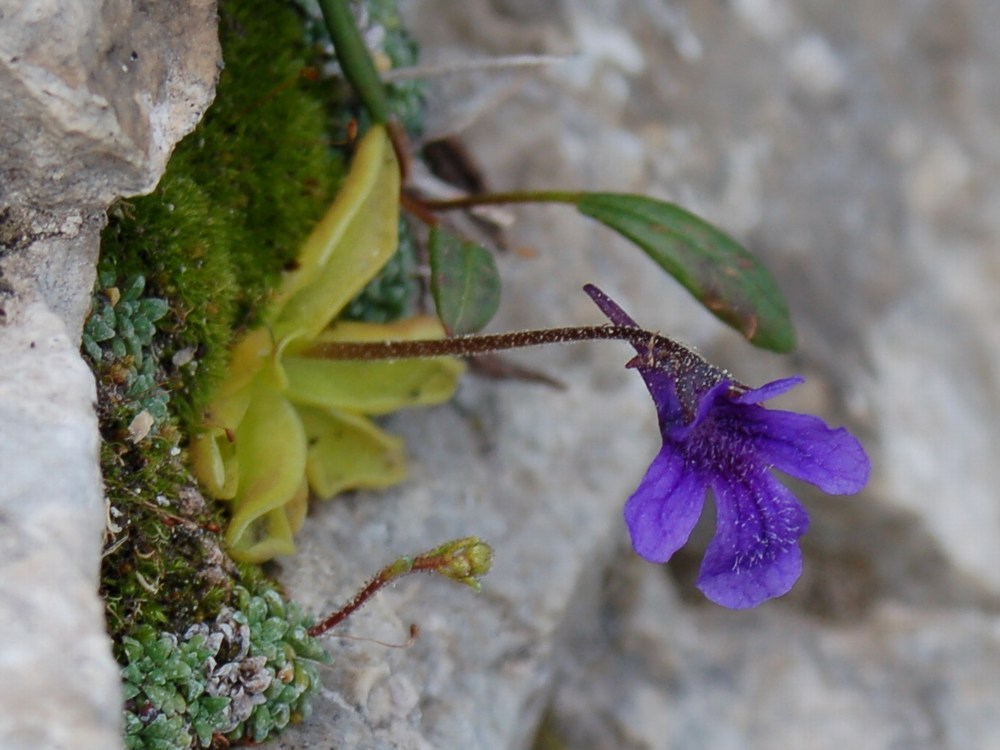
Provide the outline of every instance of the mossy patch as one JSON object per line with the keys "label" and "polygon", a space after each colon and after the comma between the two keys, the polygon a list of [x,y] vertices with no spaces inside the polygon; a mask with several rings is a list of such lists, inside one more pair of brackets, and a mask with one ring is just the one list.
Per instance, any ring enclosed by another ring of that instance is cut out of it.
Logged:
{"label": "mossy patch", "polygon": [[168,360],[186,349],[194,354],[188,365],[166,375],[180,379],[170,391],[175,402],[173,410],[185,427],[192,425],[224,373],[228,346],[236,330],[252,323],[284,269],[293,262],[299,246],[332,199],[343,173],[344,156],[334,143],[346,135],[328,130],[327,102],[317,96],[318,89],[303,76],[314,58],[304,39],[301,13],[292,5],[271,0],[244,0],[220,4],[220,32],[226,65],[220,76],[216,100],[198,129],[179,144],[161,182],[151,195],[115,206],[102,242],[102,254],[113,258],[121,276],[144,274],[149,296],[166,299],[171,305],[162,357]]}

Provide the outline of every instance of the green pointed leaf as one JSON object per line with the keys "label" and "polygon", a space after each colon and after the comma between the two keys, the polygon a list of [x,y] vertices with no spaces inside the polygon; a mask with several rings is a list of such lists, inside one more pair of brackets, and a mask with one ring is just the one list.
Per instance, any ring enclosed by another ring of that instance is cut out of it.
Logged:
{"label": "green pointed leaf", "polygon": [[138,303],[138,313],[151,323],[160,320],[170,310],[169,305],[165,300],[158,298],[145,298]]}
{"label": "green pointed leaf", "polygon": [[492,254],[483,246],[473,242],[464,240],[436,227],[431,230],[429,241],[431,273],[431,289],[438,315],[448,332],[458,335],[478,332],[486,325],[496,312],[500,299],[500,277]]}
{"label": "green pointed leaf", "polygon": [[140,345],[146,345],[150,343],[155,333],[155,329],[154,324],[147,319],[142,317],[135,317],[132,322],[135,336]]}
{"label": "green pointed leaf", "polygon": [[795,335],[786,302],[772,277],[753,255],[725,233],[676,205],[643,196],[607,193],[589,193],[581,195],[576,204],[579,211],[618,232],[636,244],[694,295],[713,314],[740,332],[754,345],[779,352],[791,351],[795,345]]}
{"label": "green pointed leaf", "polygon": [[[113,320],[110,325],[105,319],[96,314],[88,321],[87,328],[87,332],[93,341],[98,342],[102,342],[113,338],[116,332],[113,326]],[[98,356],[94,359],[99,359],[99,353]]]}
{"label": "green pointed leaf", "polygon": [[132,275],[123,282],[121,289],[121,299],[118,303],[134,301],[140,297],[145,287],[145,278],[140,275]]}

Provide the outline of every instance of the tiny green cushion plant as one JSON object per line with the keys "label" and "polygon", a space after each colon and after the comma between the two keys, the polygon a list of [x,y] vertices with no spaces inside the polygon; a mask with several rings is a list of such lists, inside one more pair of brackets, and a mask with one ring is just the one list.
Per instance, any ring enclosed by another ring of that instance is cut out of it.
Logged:
{"label": "tiny green cushion plant", "polygon": [[122,673],[125,704],[125,742],[127,750],[174,750],[192,747],[204,748],[229,746],[219,741],[224,737],[234,741],[246,738],[258,743],[309,712],[309,698],[319,684],[318,664],[330,661],[326,650],[307,633],[311,617],[304,615],[294,603],[285,603],[273,588],[254,595],[239,586],[234,592],[234,608],[226,607],[211,621],[193,624],[180,637],[145,626],[122,639],[124,663]]}
{"label": "tiny green cushion plant", "polygon": [[295,550],[293,536],[304,519],[309,490],[323,498],[349,489],[386,487],[402,480],[407,472],[402,441],[378,428],[367,418],[406,407],[439,403],[451,398],[464,365],[452,358],[382,362],[331,361],[298,355],[324,342],[435,338],[445,334],[437,319],[421,316],[390,324],[330,323],[389,260],[396,248],[401,172],[386,128],[377,124],[361,139],[347,177],[335,201],[304,244],[295,269],[284,278],[262,319],[263,325],[248,332],[233,348],[227,377],[208,409],[201,430],[191,438],[191,456],[195,473],[209,494],[232,502],[232,516],[225,538],[234,559],[258,563]]}

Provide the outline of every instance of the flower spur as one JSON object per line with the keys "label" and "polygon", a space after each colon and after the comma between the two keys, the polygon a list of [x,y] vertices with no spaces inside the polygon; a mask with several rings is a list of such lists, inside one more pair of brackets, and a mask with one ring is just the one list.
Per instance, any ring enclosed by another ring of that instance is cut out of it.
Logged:
{"label": "flower spur", "polygon": [[[832,429],[817,417],[765,408],[761,404],[802,382],[802,378],[785,378],[752,390],[688,349],[656,335],[647,343],[631,340],[638,355],[626,365],[640,372],[656,407],[663,444],[623,512],[635,552],[651,562],[665,562],[686,543],[703,510],[707,488],[712,490],[717,514],[716,531],[703,559],[696,586],[713,602],[732,609],[750,608],[788,592],[802,572],[802,559],[798,541],[808,528],[809,516],[794,495],[771,474],[772,468],[833,494],[855,494],[867,483],[871,465],[859,441],[844,428]],[[638,327],[634,320],[600,290],[589,284],[585,290],[615,326]]]}

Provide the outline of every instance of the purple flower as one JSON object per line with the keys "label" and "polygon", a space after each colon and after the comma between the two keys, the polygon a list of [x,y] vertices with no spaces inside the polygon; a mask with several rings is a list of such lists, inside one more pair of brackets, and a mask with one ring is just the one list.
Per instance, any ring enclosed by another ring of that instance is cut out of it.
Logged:
{"label": "purple flower", "polygon": [[[786,593],[801,574],[802,562],[798,541],[808,527],[809,517],[794,495],[771,474],[771,468],[810,483],[831,494],[854,494],[866,484],[871,465],[859,441],[843,428],[833,429],[814,416],[767,409],[760,404],[802,382],[802,378],[786,378],[751,390],[683,346],[665,338],[651,335],[648,343],[633,342],[638,355],[626,365],[640,372],[656,406],[663,445],[623,510],[635,552],[652,562],[666,562],[687,540],[702,513],[707,489],[712,488],[717,514],[716,531],[703,560],[696,586],[713,602],[732,609],[749,608]],[[590,284],[584,288],[615,326],[638,327],[634,320],[600,290]]]}

